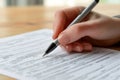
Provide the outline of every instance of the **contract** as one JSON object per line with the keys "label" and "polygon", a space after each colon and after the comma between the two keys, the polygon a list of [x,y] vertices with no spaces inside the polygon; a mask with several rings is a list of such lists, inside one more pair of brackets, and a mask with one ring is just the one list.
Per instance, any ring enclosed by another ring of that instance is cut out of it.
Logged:
{"label": "contract", "polygon": [[39,30],[22,34],[14,36],[1,39],[0,40],[0,73],[17,79],[18,80],[120,80],[120,51],[113,50],[109,49],[103,48],[94,47],[93,51],[92,52],[88,52],[76,53],[70,54],[60,47],[56,48],[53,52],[48,55],[44,57],[42,57],[48,47],[52,41],[53,41],[51,37],[52,35],[52,30],[44,29],[46,30]]}

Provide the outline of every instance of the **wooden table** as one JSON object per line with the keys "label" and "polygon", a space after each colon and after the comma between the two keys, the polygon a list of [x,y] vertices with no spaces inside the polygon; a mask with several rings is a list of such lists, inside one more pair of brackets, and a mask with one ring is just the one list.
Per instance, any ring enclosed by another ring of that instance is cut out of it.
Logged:
{"label": "wooden table", "polygon": [[[1,38],[9,36],[11,36],[23,33],[28,32],[39,29],[48,28],[52,28],[52,23],[54,19],[54,14],[56,10],[63,8],[66,8],[64,7],[46,7],[40,6],[37,6],[33,7],[14,7],[4,8],[0,8],[0,36]],[[116,5],[101,4],[97,5],[94,9],[94,11],[96,11],[103,14],[110,16],[112,16],[120,14],[120,4]],[[2,75],[0,75],[0,80],[15,80],[15,79]],[[120,47],[114,47],[114,49],[116,49],[120,50]]]}

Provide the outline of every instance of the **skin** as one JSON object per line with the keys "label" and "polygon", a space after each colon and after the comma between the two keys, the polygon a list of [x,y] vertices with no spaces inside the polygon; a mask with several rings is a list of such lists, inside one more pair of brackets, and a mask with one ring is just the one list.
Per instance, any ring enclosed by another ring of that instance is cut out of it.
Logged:
{"label": "skin", "polygon": [[85,7],[75,7],[71,8],[60,10],[56,12],[55,17],[53,31],[53,39],[59,38],[58,39],[59,41],[62,47],[63,47],[69,52],[75,51],[75,52],[92,51],[93,47],[93,46],[106,47],[111,46],[119,42],[120,40],[120,19],[106,16],[95,12],[91,12],[80,22],[71,26],[72,27],[67,28],[67,27],[76,17],[84,8]]}

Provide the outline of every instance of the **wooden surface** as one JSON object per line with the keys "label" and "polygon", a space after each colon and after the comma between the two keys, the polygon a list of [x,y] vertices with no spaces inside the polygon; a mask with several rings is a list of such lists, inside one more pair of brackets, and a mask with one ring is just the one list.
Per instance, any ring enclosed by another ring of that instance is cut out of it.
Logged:
{"label": "wooden surface", "polygon": [[[59,9],[63,9],[65,7],[45,7],[38,6],[34,7],[16,7],[4,8],[0,8],[0,36],[1,38],[9,36],[13,36],[14,35],[23,33],[28,32],[39,29],[48,28],[52,28],[52,24],[54,19],[54,15],[55,11]],[[103,14],[110,16],[112,16],[120,14],[120,6],[119,4],[117,5],[100,4],[93,10]],[[15,79],[7,77],[7,76],[0,75],[0,80],[15,80]],[[120,47],[113,47],[115,48],[119,50],[120,50]]]}

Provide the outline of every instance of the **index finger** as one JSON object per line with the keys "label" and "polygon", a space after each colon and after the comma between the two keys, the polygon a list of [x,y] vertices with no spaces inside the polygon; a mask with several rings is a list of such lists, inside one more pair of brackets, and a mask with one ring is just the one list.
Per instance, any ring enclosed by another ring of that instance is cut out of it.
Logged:
{"label": "index finger", "polygon": [[60,10],[55,13],[55,19],[53,29],[53,39],[56,39],[63,30],[74,20],[77,16],[84,8],[85,7],[74,7],[72,8],[71,8]]}

